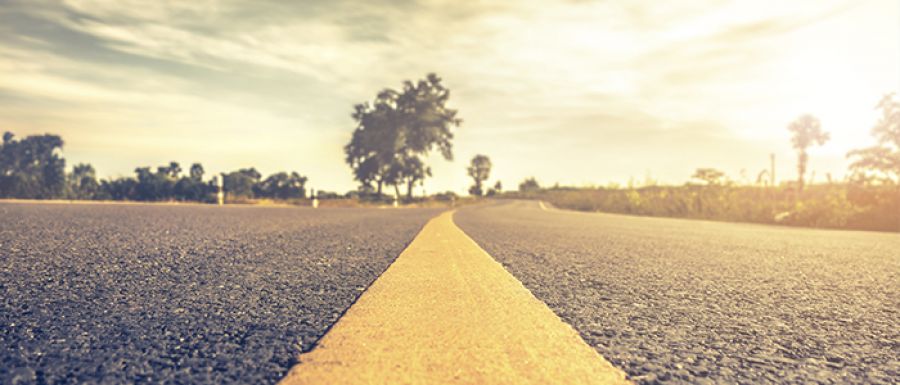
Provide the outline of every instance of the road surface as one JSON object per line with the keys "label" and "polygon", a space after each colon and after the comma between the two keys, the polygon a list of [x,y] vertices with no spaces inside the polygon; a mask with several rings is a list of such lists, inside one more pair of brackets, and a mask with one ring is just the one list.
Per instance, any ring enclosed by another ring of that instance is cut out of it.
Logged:
{"label": "road surface", "polygon": [[899,234],[815,230],[755,225],[545,210],[535,202],[508,202],[490,206],[462,209],[454,215],[456,223],[540,299],[579,331],[582,337],[612,363],[627,372],[635,382],[646,384],[760,383],[869,384],[900,384],[900,238]]}
{"label": "road surface", "polygon": [[296,363],[297,354],[310,348],[379,274],[384,271],[430,218],[437,214],[436,210],[320,209],[150,205],[52,204],[0,204],[0,383],[275,383]]}
{"label": "road surface", "polygon": [[614,367],[585,342],[571,326],[565,323],[453,223],[452,212],[447,212],[430,221],[396,260],[369,288],[336,324],[311,352],[300,356],[300,362],[279,385],[308,385],[331,384],[356,385],[421,385],[444,384],[477,385],[632,385],[621,370]]}
{"label": "road surface", "polygon": [[440,210],[321,209],[146,205],[0,204],[0,383],[260,383],[313,384],[354,377],[357,383],[430,383],[479,383],[490,379],[509,382],[623,383],[625,374],[638,384],[737,383],[891,384],[900,382],[900,234],[817,230],[560,211],[531,202],[508,201],[473,207],[435,217]]}

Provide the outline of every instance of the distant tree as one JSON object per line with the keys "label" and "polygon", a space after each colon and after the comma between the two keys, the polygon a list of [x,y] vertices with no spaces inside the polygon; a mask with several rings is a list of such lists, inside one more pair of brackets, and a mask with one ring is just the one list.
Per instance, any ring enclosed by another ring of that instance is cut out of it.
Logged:
{"label": "distant tree", "polygon": [[869,148],[854,150],[848,153],[848,157],[857,158],[849,167],[858,176],[867,176],[871,174],[872,179],[879,179],[884,182],[900,185],[900,101],[895,100],[894,94],[888,94],[883,97],[876,108],[881,110],[881,116],[871,131],[872,135],[876,138],[878,145]]}
{"label": "distant tree", "polygon": [[[211,194],[215,191],[215,187],[203,181],[204,169],[200,163],[193,163],[190,168],[188,176],[178,178],[174,185],[172,196],[175,199],[181,201],[192,201],[205,202],[211,199]],[[175,162],[168,167],[163,168],[162,172],[170,178],[179,175],[173,171],[180,169]]]}
{"label": "distant tree", "polygon": [[104,180],[100,182],[101,186],[100,189],[106,198],[116,200],[141,200],[138,196],[137,189],[138,182],[133,178],[120,178],[116,179]]}
{"label": "distant tree", "polygon": [[135,199],[143,201],[157,201],[170,200],[174,198],[175,179],[170,176],[170,172],[167,166],[159,166],[156,172],[153,172],[150,167],[140,167],[135,169],[137,184],[135,187]]}
{"label": "distant tree", "polygon": [[69,189],[70,198],[77,199],[95,199],[100,191],[100,185],[96,178],[96,173],[94,168],[90,164],[82,163],[74,166],[68,177]]}
{"label": "distant tree", "polygon": [[199,181],[202,181],[203,176],[205,172],[203,166],[199,163],[195,163],[193,164],[192,164],[189,172],[190,176],[191,179]]}
{"label": "distant tree", "polygon": [[807,168],[808,158],[807,149],[813,145],[822,145],[830,139],[830,134],[826,132],[822,131],[820,121],[812,115],[807,114],[799,117],[788,126],[788,130],[792,133],[792,147],[798,151],[798,190],[802,191],[804,187],[804,181]]}
{"label": "distant tree", "polygon": [[717,185],[721,184],[723,179],[725,176],[724,172],[711,168],[698,168],[692,176],[693,179],[696,179],[704,182],[708,185]]}
{"label": "distant tree", "polygon": [[[342,198],[346,196],[346,194],[342,194],[332,191],[317,191],[315,196],[319,199],[338,199]],[[350,192],[355,194],[357,192],[353,191],[355,192]]]}
{"label": "distant tree", "polygon": [[223,174],[223,188],[227,196],[233,198],[237,197],[252,198],[254,197],[254,191],[261,178],[261,174],[253,168],[240,169],[240,170],[225,174]]}
{"label": "distant tree", "polygon": [[452,202],[456,200],[458,197],[456,193],[452,191],[445,191],[447,192],[437,193],[433,195],[434,199],[438,200],[439,201],[448,201]]}
{"label": "distant tree", "polygon": [[172,179],[177,179],[180,174],[182,170],[178,162],[173,161],[167,166],[161,166],[157,168],[157,173],[168,177]]}
{"label": "distant tree", "polygon": [[138,200],[156,200],[159,194],[156,189],[157,185],[154,174],[150,168],[151,167],[137,167],[134,171],[136,175],[137,184],[135,186],[135,192],[134,197]]}
{"label": "distant tree", "polygon": [[489,196],[493,196],[502,193],[502,183],[498,180],[492,188],[488,189],[487,194]]}
{"label": "distant tree", "polygon": [[467,170],[468,175],[473,179],[474,183],[469,189],[469,193],[475,196],[479,196],[483,195],[483,182],[489,178],[492,165],[489,157],[479,154],[472,158],[469,166]]}
{"label": "distant tree", "polygon": [[280,172],[269,176],[259,184],[256,190],[257,196],[262,197],[276,199],[287,199],[304,198],[306,193],[305,186],[308,179],[304,176],[300,176],[296,171],[289,174],[285,172]]}
{"label": "distant tree", "polygon": [[540,186],[537,181],[534,177],[529,177],[519,184],[519,192],[530,192],[540,190]]}
{"label": "distant tree", "polygon": [[41,135],[29,136],[20,140],[15,140],[14,135],[9,132],[3,134],[3,143],[0,147],[0,196],[4,197],[45,199],[62,197],[66,186],[65,167],[65,160],[60,156],[63,145],[62,139],[56,135]]}
{"label": "distant tree", "polygon": [[386,89],[378,93],[373,102],[357,104],[352,115],[357,124],[350,141],[344,148],[347,163],[353,170],[354,178],[361,183],[361,191],[374,186],[378,195],[382,194],[384,184],[394,186],[398,196],[400,183],[407,186],[407,197],[411,198],[414,185],[432,173],[422,159],[436,148],[446,160],[452,160],[452,127],[460,125],[461,120],[456,117],[457,111],[446,106],[450,93],[441,83],[441,79],[434,74],[430,74],[418,82],[404,81],[402,91]]}

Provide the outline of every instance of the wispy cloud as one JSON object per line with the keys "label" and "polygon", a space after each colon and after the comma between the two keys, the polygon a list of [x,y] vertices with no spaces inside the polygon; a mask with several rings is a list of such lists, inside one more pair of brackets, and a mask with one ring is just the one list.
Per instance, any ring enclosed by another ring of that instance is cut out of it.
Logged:
{"label": "wispy cloud", "polygon": [[[494,156],[498,175],[509,182],[530,174],[566,182],[621,180],[650,171],[665,180],[680,181],[695,167],[716,163],[733,172],[772,152],[788,155],[781,127],[794,115],[809,111],[840,127],[858,119],[864,127],[873,101],[899,83],[896,23],[899,6],[890,0],[861,2],[833,1],[775,2],[706,0],[687,3],[569,1],[565,2],[351,1],[193,1],[34,0],[6,2],[0,9],[0,74],[0,125],[18,132],[54,131],[66,136],[71,157],[96,161],[101,173],[125,173],[139,162],[163,162],[174,156],[205,161],[212,170],[255,164],[266,170],[295,167],[325,185],[341,189],[353,186],[339,151],[353,124],[347,117],[351,104],[371,97],[378,89],[436,70],[454,90],[453,101],[466,121],[457,138],[458,160],[479,152]],[[465,183],[461,164],[436,164],[436,188],[462,189]],[[866,138],[853,131],[837,127],[829,167],[838,170],[837,154]],[[553,168],[530,153],[538,151],[572,167]],[[576,167],[589,159],[604,159],[602,165]],[[828,94],[822,84],[843,88]],[[880,60],[854,60],[862,55]]]}

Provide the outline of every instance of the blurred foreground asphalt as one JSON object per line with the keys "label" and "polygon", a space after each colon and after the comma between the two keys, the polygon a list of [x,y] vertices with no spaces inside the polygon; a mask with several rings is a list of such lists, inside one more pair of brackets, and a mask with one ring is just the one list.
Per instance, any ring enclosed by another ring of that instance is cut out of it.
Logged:
{"label": "blurred foreground asphalt", "polygon": [[[301,351],[307,351],[403,250],[437,210],[321,209],[163,205],[0,203],[0,383],[274,383],[283,377]],[[535,202],[508,201],[459,209],[453,220],[471,237],[605,357],[641,384],[789,384],[897,384],[900,378],[900,234],[820,230],[545,210]]]}
{"label": "blurred foreground asphalt", "polygon": [[900,234],[813,230],[769,226],[544,210],[535,202],[504,202],[493,205],[463,208],[455,214],[455,222],[539,298],[579,331],[584,339],[639,384],[900,384]]}
{"label": "blurred foreground asphalt", "polygon": [[308,350],[366,288],[396,258],[436,210],[319,209],[182,205],[149,205],[0,203],[0,383],[273,383],[284,376],[302,350]]}

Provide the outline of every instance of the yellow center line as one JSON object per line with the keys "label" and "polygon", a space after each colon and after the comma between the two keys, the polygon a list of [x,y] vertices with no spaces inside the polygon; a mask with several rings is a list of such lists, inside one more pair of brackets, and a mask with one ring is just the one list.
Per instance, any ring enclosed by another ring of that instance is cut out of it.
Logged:
{"label": "yellow center line", "polygon": [[371,286],[309,353],[300,355],[298,363],[282,381],[283,385],[304,384],[628,384],[622,371],[614,367],[583,341],[576,331],[558,317],[453,223],[452,212],[446,212],[430,221],[390,267]]}

